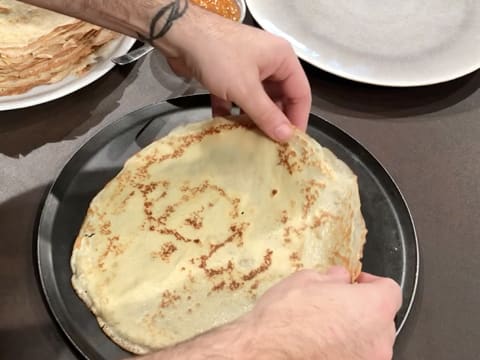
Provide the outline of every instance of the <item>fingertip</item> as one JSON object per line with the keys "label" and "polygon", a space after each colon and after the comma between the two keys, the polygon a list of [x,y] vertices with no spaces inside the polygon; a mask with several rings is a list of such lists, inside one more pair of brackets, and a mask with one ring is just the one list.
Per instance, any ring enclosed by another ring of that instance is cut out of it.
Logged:
{"label": "fingertip", "polygon": [[273,138],[279,142],[283,143],[288,141],[293,135],[294,129],[293,131],[293,127],[290,124],[286,123],[282,123],[276,127],[273,132]]}

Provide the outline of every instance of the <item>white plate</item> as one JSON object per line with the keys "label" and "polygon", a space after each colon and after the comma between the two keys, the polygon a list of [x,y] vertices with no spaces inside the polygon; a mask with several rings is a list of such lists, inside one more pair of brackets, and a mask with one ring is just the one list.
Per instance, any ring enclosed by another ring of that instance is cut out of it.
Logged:
{"label": "white plate", "polygon": [[264,29],[285,38],[291,43],[299,57],[317,67],[339,76],[353,80],[373,84],[391,86],[412,86],[427,85],[451,80],[472,72],[480,68],[480,0],[293,0],[247,0],[248,7],[252,15]]}
{"label": "white plate", "polygon": [[5,110],[9,110],[23,108],[44,103],[64,96],[80,89],[84,87],[98,79],[113,68],[114,64],[109,60],[114,57],[122,55],[127,52],[132,47],[136,40],[125,36],[121,36],[102,47],[97,53],[98,57],[97,61],[87,73],[80,77],[71,75],[59,82],[47,85],[38,86],[25,93],[19,95],[5,96],[0,96],[0,111]]}

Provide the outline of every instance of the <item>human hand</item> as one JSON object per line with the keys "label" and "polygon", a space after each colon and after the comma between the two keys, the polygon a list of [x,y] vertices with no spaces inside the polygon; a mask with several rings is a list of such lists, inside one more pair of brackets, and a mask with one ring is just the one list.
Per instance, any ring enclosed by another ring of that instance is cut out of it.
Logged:
{"label": "human hand", "polygon": [[[273,354],[283,354],[277,358],[286,359],[384,360],[391,359],[395,337],[394,317],[401,305],[401,294],[400,287],[393,280],[364,273],[359,276],[357,284],[351,284],[349,274],[342,268],[332,268],[326,276],[312,270],[303,270],[292,275],[269,290],[261,297],[252,311],[246,317],[254,330],[255,336],[267,352],[271,350]],[[264,358],[275,358],[270,356]]]}
{"label": "human hand", "polygon": [[[212,106],[214,115],[225,115],[229,113],[232,102],[239,106],[267,135],[280,142],[286,141],[293,133],[292,124],[302,130],[306,129],[311,103],[311,93],[307,78],[292,48],[287,41],[259,29],[241,24],[209,12],[195,5],[188,6],[188,0],[147,0],[131,2],[119,0],[103,1],[93,1],[81,0],[74,1],[52,0],[22,0],[29,3],[64,13],[128,35],[151,39],[153,43],[166,57],[173,70],[180,76],[196,78],[213,96]],[[160,36],[156,33],[165,26],[169,29]]]}
{"label": "human hand", "polygon": [[232,102],[239,106],[268,136],[280,142],[285,141],[293,134],[291,124],[305,131],[311,104],[311,93],[307,78],[292,48],[285,40],[258,29],[237,23],[209,13],[195,6],[190,6],[185,17],[194,17],[194,21],[186,21],[184,26],[179,20],[163,40],[170,44],[170,51],[164,52],[171,67],[178,75],[196,78],[212,95],[212,107],[214,115],[229,115]]}
{"label": "human hand", "polygon": [[292,359],[351,360],[391,360],[395,334],[394,317],[401,304],[401,289],[393,280],[364,273],[360,275],[357,284],[350,284],[350,275],[342,268],[332,268],[328,273],[323,275],[313,270],[300,271],[281,281],[266,292],[258,301],[252,311],[237,320],[180,344],[145,357],[144,360],[225,359],[271,359],[288,360]]}

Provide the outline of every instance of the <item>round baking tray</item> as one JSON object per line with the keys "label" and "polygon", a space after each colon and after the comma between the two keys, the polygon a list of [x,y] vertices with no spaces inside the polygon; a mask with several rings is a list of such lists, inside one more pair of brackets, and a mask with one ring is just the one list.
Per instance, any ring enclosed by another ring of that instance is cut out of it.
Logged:
{"label": "round baking tray", "polygon": [[[179,125],[208,118],[211,111],[208,106],[208,97],[203,95],[176,99],[165,103],[147,107],[127,115],[100,131],[86,142],[69,160],[54,182],[47,196],[40,215],[37,240],[37,256],[41,285],[52,314],[67,337],[84,357],[90,359],[120,359],[130,355],[114,343],[102,332],[95,318],[73,290],[70,281],[71,277],[70,258],[73,244],[91,200],[120,170],[127,159],[149,143]],[[402,287],[403,305],[396,317],[397,332],[401,330],[409,313],[414,299],[419,273],[419,259],[418,244],[413,222],[406,203],[400,191],[386,170],[366,149],[351,137],[333,125],[314,115],[310,115],[308,133],[321,144],[332,150],[337,156],[348,164],[358,177],[362,209],[368,230],[363,262],[365,271],[395,279]]]}

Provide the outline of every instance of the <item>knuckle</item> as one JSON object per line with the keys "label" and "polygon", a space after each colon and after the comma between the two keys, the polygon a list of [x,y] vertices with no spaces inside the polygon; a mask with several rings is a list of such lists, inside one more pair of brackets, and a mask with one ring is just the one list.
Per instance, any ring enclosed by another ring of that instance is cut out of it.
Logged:
{"label": "knuckle", "polygon": [[248,85],[242,82],[237,85],[235,89],[228,88],[224,91],[222,95],[225,95],[222,97],[228,101],[231,101],[241,105],[248,96]]}
{"label": "knuckle", "polygon": [[282,38],[278,38],[277,46],[282,50],[285,51],[290,52],[294,52],[293,48],[290,43],[286,40]]}
{"label": "knuckle", "polygon": [[267,34],[270,38],[268,42],[273,50],[281,52],[281,53],[286,52],[294,52],[293,48],[289,42],[283,38],[279,36],[271,34]]}
{"label": "knuckle", "polygon": [[232,101],[238,103],[243,103],[252,101],[252,96],[254,96],[258,99],[259,94],[258,93],[261,89],[260,85],[260,81],[257,77],[253,76],[249,76],[243,78],[233,86],[229,87],[225,94],[228,101]]}

